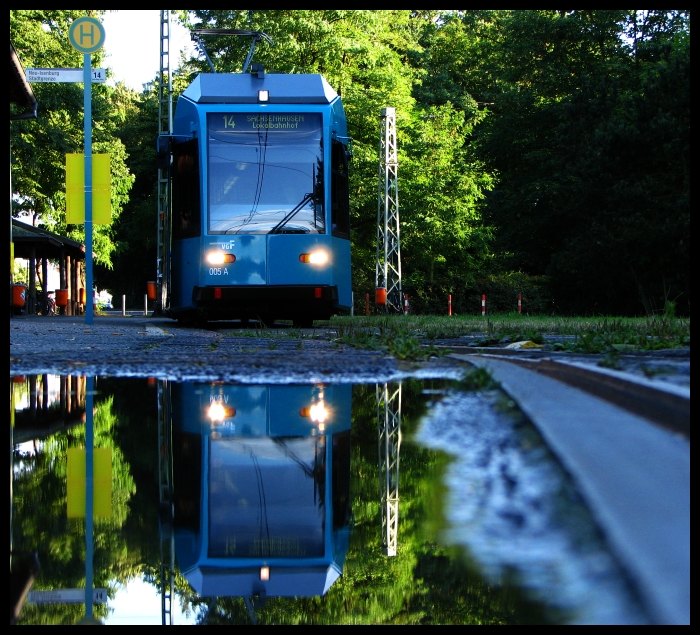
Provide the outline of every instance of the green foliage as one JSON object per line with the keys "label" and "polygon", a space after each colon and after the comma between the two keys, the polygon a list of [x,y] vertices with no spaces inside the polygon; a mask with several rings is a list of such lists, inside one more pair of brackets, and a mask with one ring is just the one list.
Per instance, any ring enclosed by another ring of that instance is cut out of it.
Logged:
{"label": "green foliage", "polygon": [[[484,45],[485,65],[494,70],[491,83],[477,85],[476,92],[493,105],[492,114],[477,131],[477,146],[488,166],[500,174],[499,186],[487,195],[487,220],[498,228],[496,249],[508,255],[507,267],[551,278],[554,311],[566,314],[605,313],[627,315],[659,312],[669,295],[681,298],[689,313],[689,177],[690,140],[689,15],[684,11],[634,11],[600,10],[577,11],[529,10],[488,14],[494,38]],[[633,39],[630,46],[621,37],[622,32]]]}
{"label": "green foliage", "polygon": [[[81,84],[40,83],[31,86],[39,105],[36,119],[15,120],[10,122],[10,142],[13,195],[13,214],[32,224],[41,223],[49,230],[84,243],[83,226],[68,226],[65,221],[65,175],[66,153],[83,153],[84,138],[82,113],[83,107],[83,89]],[[73,20],[87,13],[79,10],[11,10],[10,15],[10,39],[24,67],[74,68],[82,66],[83,56],[70,45],[67,32]],[[92,89],[92,153],[110,153],[112,219],[117,220],[128,199],[133,177],[126,165],[126,150],[116,135],[116,128],[127,117],[128,103],[121,89],[104,84],[93,84]],[[94,225],[93,230],[93,247],[96,262],[108,269],[112,267],[112,255],[116,248],[113,225]],[[103,62],[104,51],[98,51],[91,56],[92,64],[97,67]],[[103,11],[88,12],[98,17]]]}
{"label": "green foliage", "polygon": [[[537,344],[546,344],[552,350],[565,350],[590,353],[598,353],[607,351],[676,349],[690,347],[690,320],[685,318],[673,318],[665,316],[652,316],[648,318],[568,318],[556,316],[518,314],[513,312],[506,314],[487,314],[486,319],[480,316],[456,315],[450,317],[403,315],[364,317],[333,317],[329,325],[335,329],[339,340],[361,348],[382,350],[383,338],[404,334],[416,338],[433,355],[439,355],[441,351],[433,345],[436,340],[447,339],[452,345],[462,337],[483,336],[475,342],[479,346],[494,346],[516,341],[531,341]],[[559,336],[572,336],[566,341],[558,341]]]}
{"label": "green foliage", "polygon": [[363,349],[383,351],[401,360],[416,361],[439,356],[446,352],[436,348],[430,344],[426,345],[418,339],[417,334],[408,330],[398,321],[389,320],[385,318],[378,321],[361,321],[358,326],[352,325],[338,324],[336,330],[335,341]]}
{"label": "green foliage", "polygon": [[504,313],[517,311],[518,295],[521,295],[521,312],[532,315],[543,315],[552,312],[552,299],[549,280],[546,276],[534,276],[519,272],[507,272],[498,274],[492,274],[480,277],[462,293],[458,294],[456,303],[453,295],[453,311],[472,314],[481,313],[481,305],[482,295],[485,295],[486,308],[488,313]]}

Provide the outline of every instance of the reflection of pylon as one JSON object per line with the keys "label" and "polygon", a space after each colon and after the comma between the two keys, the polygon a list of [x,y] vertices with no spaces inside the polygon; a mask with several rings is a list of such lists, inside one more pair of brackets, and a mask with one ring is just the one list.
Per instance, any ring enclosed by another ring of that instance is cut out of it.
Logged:
{"label": "reflection of pylon", "polygon": [[381,112],[381,126],[379,156],[379,181],[377,227],[377,250],[375,283],[376,289],[382,289],[381,297],[386,299],[381,308],[389,313],[403,313],[402,300],[400,243],[399,220],[398,185],[397,172],[398,168],[395,108],[384,108]]}
{"label": "reflection of pylon", "polygon": [[173,524],[172,477],[172,458],[170,402],[168,380],[160,380],[158,384],[158,457],[159,479],[160,569],[162,625],[173,625],[173,620],[171,608],[174,589],[174,578],[175,554]]}
{"label": "reflection of pylon", "polygon": [[376,388],[379,449],[380,483],[380,494],[382,521],[382,542],[384,556],[395,556],[397,552],[398,523],[399,515],[399,457],[401,438],[400,426],[401,422],[401,383],[397,388],[390,391],[388,384],[377,384]]}

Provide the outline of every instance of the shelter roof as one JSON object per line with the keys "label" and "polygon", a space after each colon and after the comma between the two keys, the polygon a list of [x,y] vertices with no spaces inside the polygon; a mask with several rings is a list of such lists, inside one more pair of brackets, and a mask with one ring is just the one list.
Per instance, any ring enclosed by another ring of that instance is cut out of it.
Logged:
{"label": "shelter roof", "polygon": [[63,254],[82,261],[85,257],[85,248],[83,244],[73,240],[53,233],[41,228],[32,226],[12,218],[12,237],[14,245],[14,255],[18,258],[28,259],[31,254],[31,247],[35,249],[35,257],[59,258]]}

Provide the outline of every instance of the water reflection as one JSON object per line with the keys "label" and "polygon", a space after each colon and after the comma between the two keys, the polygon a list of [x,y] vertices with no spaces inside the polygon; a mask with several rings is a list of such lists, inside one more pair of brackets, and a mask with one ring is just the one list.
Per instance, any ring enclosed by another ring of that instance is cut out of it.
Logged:
{"label": "water reflection", "polygon": [[86,377],[60,376],[44,374],[42,375],[16,376],[11,379],[11,416],[13,417],[14,443],[19,444],[27,442],[36,443],[56,432],[81,423],[85,422],[85,405]]}
{"label": "water reflection", "polygon": [[[409,380],[390,384],[287,386],[173,382],[143,379],[36,376],[11,379],[11,582],[18,590],[19,624],[76,624],[91,614],[108,625],[115,597],[121,597],[129,580],[143,578],[154,590],[155,604],[147,606],[152,621],[131,617],[131,623],[279,624],[477,624],[567,623],[572,618],[557,611],[561,587],[546,587],[547,601],[533,600],[526,584],[510,585],[507,576],[486,579],[469,563],[466,551],[447,541],[445,476],[455,463],[443,452],[415,441],[424,413],[443,399],[450,382]],[[111,487],[94,482],[96,496],[108,494],[111,504],[109,517],[95,516],[92,528],[86,518],[69,518],[69,453],[87,446],[111,451]],[[110,603],[61,603],[40,604],[31,600],[31,592],[87,589],[85,585],[108,592]],[[466,447],[478,440],[467,422],[452,426],[461,416],[453,406],[454,420],[433,417],[432,424],[454,449],[451,435]],[[523,441],[503,423],[503,436],[510,453],[522,452]],[[540,553],[551,543],[552,528],[542,519]],[[472,406],[472,417],[497,428],[500,424]],[[465,453],[455,464],[480,466]],[[31,555],[36,553],[41,570],[32,570]],[[476,526],[461,527],[473,540]],[[128,598],[135,608],[144,595]],[[452,495],[465,497],[459,483]],[[578,554],[561,550],[566,559]]]}

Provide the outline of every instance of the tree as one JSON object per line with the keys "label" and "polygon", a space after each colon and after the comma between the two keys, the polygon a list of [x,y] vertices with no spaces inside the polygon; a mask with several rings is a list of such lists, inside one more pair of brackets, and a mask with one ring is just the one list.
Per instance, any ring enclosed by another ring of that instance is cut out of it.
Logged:
{"label": "tree", "polygon": [[[32,86],[39,104],[37,120],[11,121],[11,156],[13,175],[13,215],[27,217],[31,224],[42,224],[49,230],[84,242],[84,229],[80,226],[67,226],[65,219],[65,154],[83,151],[83,117],[75,115],[83,110],[83,93],[81,84],[41,83]],[[10,38],[25,67],[71,68],[82,67],[82,55],[69,44],[68,33],[70,24],[86,12],[75,10],[10,10]],[[93,153],[110,153],[112,218],[117,219],[128,197],[133,178],[125,166],[126,154],[123,144],[115,136],[116,125],[125,115],[124,104],[115,93],[115,89],[105,84],[94,84],[92,88],[93,104]],[[111,256],[115,248],[112,225],[93,225],[93,246],[96,262],[111,268]],[[93,65],[99,66],[104,59],[101,50],[91,56]],[[102,11],[93,11],[98,18]]]}
{"label": "tree", "polygon": [[513,11],[491,14],[489,36],[482,44],[483,23],[466,13],[460,19],[476,28],[475,42],[485,51],[477,63],[483,65],[491,86],[473,84],[476,97],[490,103],[492,113],[474,133],[481,160],[499,175],[499,183],[486,197],[487,221],[497,228],[497,251],[507,256],[503,261],[506,268],[550,277],[558,311],[634,314],[662,309],[666,300],[685,299],[689,311],[689,182],[686,177],[689,158],[689,27],[685,12],[582,11]]}

